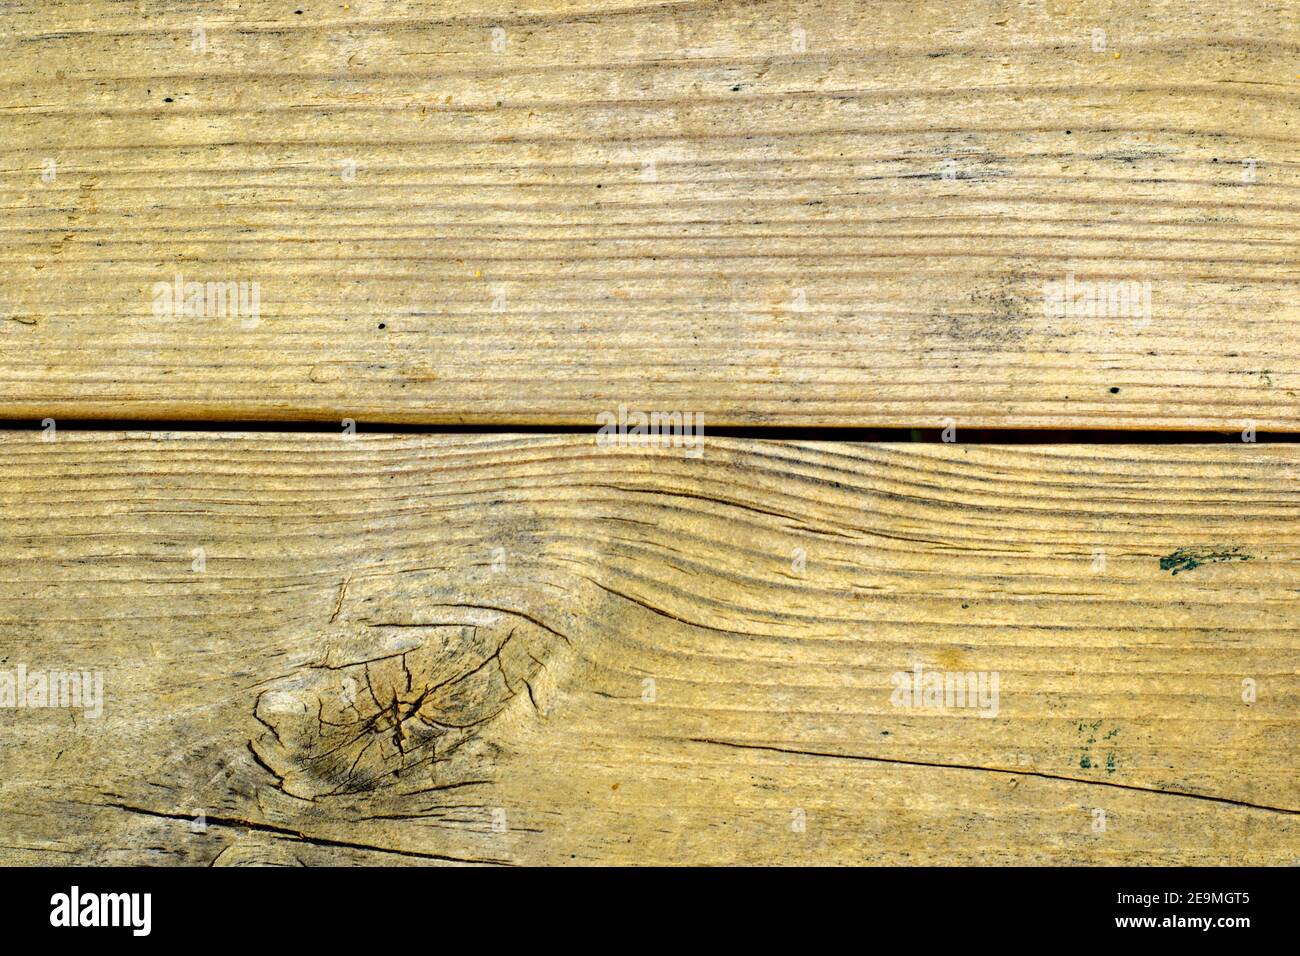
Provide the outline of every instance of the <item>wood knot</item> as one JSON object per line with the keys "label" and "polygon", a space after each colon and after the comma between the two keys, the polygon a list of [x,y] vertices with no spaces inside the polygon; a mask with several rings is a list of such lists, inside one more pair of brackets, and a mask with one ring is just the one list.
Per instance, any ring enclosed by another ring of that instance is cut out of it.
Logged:
{"label": "wood knot", "polygon": [[386,797],[425,792],[467,778],[487,747],[484,731],[510,720],[511,710],[545,715],[549,693],[548,663],[566,639],[533,617],[505,609],[452,604],[424,609],[429,621],[363,619],[332,642],[324,660],[266,686],[255,701],[255,717],[265,730],[249,746],[259,764],[277,779],[277,787],[292,796],[311,800],[384,791]]}

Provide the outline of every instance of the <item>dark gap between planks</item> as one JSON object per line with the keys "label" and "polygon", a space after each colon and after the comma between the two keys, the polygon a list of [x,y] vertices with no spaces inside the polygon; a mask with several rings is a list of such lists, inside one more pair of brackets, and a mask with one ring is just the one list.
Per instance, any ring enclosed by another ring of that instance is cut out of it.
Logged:
{"label": "dark gap between planks", "polygon": [[[1138,444],[1224,444],[1243,443],[1241,430],[1189,431],[1097,429],[963,428],[958,425],[957,444],[1096,444],[1115,445]],[[291,433],[340,433],[340,424],[333,421],[298,421],[130,419],[67,419],[56,419],[60,431],[129,431]],[[805,441],[942,443],[942,428],[918,428],[760,426],[706,427],[704,437]],[[446,434],[595,434],[595,425],[498,425],[454,424],[436,425],[356,421],[357,433],[437,435]],[[1259,431],[1255,437],[1256,443],[1300,443],[1300,433]],[[0,419],[0,431],[42,430],[41,419]]]}

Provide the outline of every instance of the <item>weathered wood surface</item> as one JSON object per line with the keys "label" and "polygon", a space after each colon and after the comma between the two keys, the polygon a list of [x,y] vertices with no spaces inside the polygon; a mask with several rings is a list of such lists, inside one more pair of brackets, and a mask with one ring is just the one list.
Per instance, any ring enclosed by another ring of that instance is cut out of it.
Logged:
{"label": "weathered wood surface", "polygon": [[[12,1],[0,13],[0,415],[582,423],[615,404],[704,412],[711,423],[928,426],[947,416],[969,426],[1292,429],[1300,425],[1297,115],[1300,8],[1288,2],[1187,3],[711,2],[620,4],[602,0],[459,3],[364,0],[343,4]],[[257,322],[153,314],[155,282],[259,282]],[[1044,283],[1077,280],[1150,282],[1151,317],[1047,315]]]}
{"label": "weathered wood surface", "polygon": [[[816,444],[712,439],[698,461],[655,448],[598,449],[583,436],[421,437],[62,433],[52,443],[12,432],[0,437],[0,669],[103,671],[105,704],[98,720],[72,708],[10,711],[0,741],[0,862],[179,863],[744,863],[1293,863],[1300,859],[1300,448],[1289,446],[1094,447]],[[1000,674],[997,716],[894,706],[890,675],[915,667]]]}

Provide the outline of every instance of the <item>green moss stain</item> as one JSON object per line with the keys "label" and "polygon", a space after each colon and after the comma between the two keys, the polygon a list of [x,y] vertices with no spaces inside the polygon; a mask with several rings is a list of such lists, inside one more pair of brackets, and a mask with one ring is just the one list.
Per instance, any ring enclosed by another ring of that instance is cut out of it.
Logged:
{"label": "green moss stain", "polygon": [[1104,734],[1102,732],[1103,720],[1100,719],[1092,722],[1080,722],[1077,726],[1078,731],[1085,739],[1080,749],[1079,765],[1081,769],[1099,769],[1104,764],[1100,752],[1094,756],[1094,747],[1105,750],[1104,765],[1107,774],[1114,774],[1118,768],[1117,758],[1112,746],[1120,731],[1120,727],[1114,727]]}
{"label": "green moss stain", "polygon": [[1180,548],[1160,559],[1160,570],[1170,571],[1175,576],[1181,572],[1190,571],[1204,564],[1237,560],[1244,561],[1251,560],[1253,556],[1242,551],[1240,547],[1221,549],[1204,549]]}

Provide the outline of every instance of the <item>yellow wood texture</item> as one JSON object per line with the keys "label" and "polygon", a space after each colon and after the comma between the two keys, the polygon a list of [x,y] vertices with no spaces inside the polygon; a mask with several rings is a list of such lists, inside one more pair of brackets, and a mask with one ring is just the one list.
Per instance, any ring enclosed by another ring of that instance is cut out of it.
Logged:
{"label": "yellow wood texture", "polygon": [[[1298,425],[1297,160],[1300,7],[1278,0],[1116,2],[618,2],[602,0],[191,3],[15,0],[0,10],[0,415],[10,416],[174,417],[583,424],[618,404],[704,413],[713,424],[932,426],[947,417],[964,426],[1295,429]],[[258,283],[258,307],[246,319],[154,313],[156,283]],[[1149,283],[1148,312],[1045,308],[1046,283]]]}
{"label": "yellow wood texture", "polygon": [[[1184,863],[1291,864],[1300,860],[1300,523],[1300,447],[966,446],[708,440],[701,459],[650,447],[599,448],[582,436],[415,436],[59,433],[53,442],[14,432],[0,436],[0,670],[103,672],[103,710],[28,707],[7,712],[0,754],[0,862],[185,863]],[[999,674],[997,708],[909,706],[895,697],[894,674],[931,671]]]}

